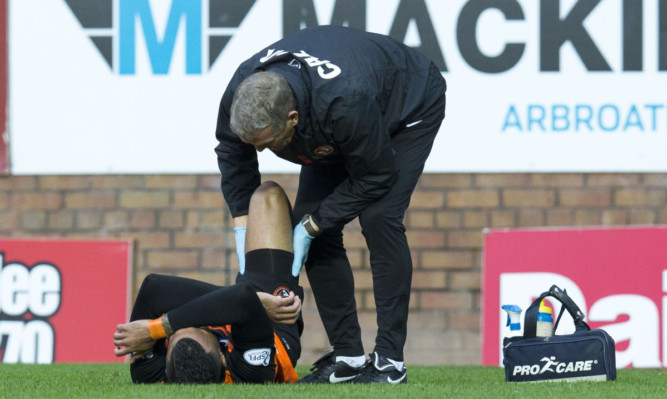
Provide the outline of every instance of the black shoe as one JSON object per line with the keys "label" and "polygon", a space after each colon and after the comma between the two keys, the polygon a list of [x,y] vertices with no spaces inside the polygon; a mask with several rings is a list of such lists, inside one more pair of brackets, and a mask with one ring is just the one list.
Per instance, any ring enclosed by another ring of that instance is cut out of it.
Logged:
{"label": "black shoe", "polygon": [[364,368],[354,368],[342,361],[336,362],[333,350],[329,351],[316,361],[311,369],[312,373],[298,380],[297,383],[341,383],[350,382],[356,378],[362,370]]}
{"label": "black shoe", "polygon": [[407,370],[404,366],[403,371],[399,371],[386,357],[375,353],[370,354],[370,360],[365,367],[359,376],[352,381],[355,383],[377,383],[392,384],[407,383]]}

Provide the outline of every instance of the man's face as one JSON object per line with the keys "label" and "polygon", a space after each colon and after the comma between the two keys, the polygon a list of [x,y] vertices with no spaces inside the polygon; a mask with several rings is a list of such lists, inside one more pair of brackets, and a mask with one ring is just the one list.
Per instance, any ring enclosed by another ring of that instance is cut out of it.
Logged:
{"label": "man's face", "polygon": [[177,330],[169,339],[169,345],[167,351],[167,357],[171,358],[171,350],[180,339],[185,338],[191,338],[198,342],[203,347],[206,352],[212,352],[220,355],[223,366],[226,366],[226,360],[220,349],[218,341],[215,335],[208,330],[199,328],[191,327]]}
{"label": "man's face", "polygon": [[254,146],[258,152],[262,152],[266,148],[276,152],[283,150],[293,139],[295,132],[295,127],[298,123],[298,113],[295,111],[291,111],[288,116],[285,126],[283,130],[276,129],[272,127],[267,127],[259,131],[257,135],[252,140],[242,140],[245,142]]}

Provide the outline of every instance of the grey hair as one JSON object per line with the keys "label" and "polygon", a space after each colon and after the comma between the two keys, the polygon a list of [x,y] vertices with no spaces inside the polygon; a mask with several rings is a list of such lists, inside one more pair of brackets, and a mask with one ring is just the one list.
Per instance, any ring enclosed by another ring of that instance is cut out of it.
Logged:
{"label": "grey hair", "polygon": [[280,75],[274,72],[258,72],[251,75],[242,82],[236,90],[231,107],[230,127],[233,132],[242,139],[248,140],[254,138],[258,131],[270,127],[283,130],[287,121],[288,113],[296,108],[296,101],[293,93],[287,81]]}

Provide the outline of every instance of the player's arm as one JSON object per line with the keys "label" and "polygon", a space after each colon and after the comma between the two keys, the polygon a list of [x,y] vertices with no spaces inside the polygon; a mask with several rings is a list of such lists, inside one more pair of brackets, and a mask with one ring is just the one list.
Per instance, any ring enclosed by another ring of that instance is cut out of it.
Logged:
{"label": "player's arm", "polygon": [[335,141],[345,156],[345,165],[349,175],[320,206],[312,215],[313,220],[322,231],[337,225],[341,225],[350,221],[389,190],[395,178],[396,173],[390,135],[378,104],[371,98],[363,96],[350,96],[343,102],[338,103],[331,109]]}

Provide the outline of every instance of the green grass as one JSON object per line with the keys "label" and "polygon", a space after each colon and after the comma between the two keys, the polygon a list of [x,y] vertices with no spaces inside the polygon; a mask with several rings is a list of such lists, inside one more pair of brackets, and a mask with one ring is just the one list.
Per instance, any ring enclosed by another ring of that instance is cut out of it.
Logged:
{"label": "green grass", "polygon": [[[618,370],[618,379],[614,382],[595,382],[518,384],[505,382],[503,370],[496,367],[468,366],[409,367],[409,383],[395,386],[371,385],[278,385],[254,386],[249,385],[221,386],[133,385],[130,380],[129,367],[124,364],[82,364],[20,365],[0,364],[0,398],[161,398],[262,398],[378,398],[386,399],[395,398],[537,398],[543,399],[552,398],[667,398],[667,370],[655,369]],[[304,375],[308,373],[307,366],[298,366],[297,371]]]}

